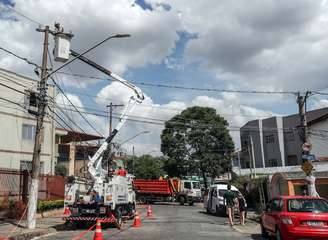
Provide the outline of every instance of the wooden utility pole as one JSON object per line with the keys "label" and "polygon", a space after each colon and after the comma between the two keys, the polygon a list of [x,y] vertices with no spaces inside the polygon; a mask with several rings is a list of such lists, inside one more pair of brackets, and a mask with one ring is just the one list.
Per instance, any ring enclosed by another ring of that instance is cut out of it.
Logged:
{"label": "wooden utility pole", "polygon": [[[116,107],[121,107],[125,105],[121,104],[113,104],[111,101],[110,104],[105,107],[109,108],[109,134],[110,136],[112,132],[112,128],[113,108]],[[109,169],[110,171],[110,161],[112,156],[111,155],[111,144],[109,144],[108,147],[107,163],[107,167],[108,175],[110,174]]]}
{"label": "wooden utility pole", "polygon": [[310,94],[311,93],[307,91],[303,97],[300,93],[298,93],[297,98],[297,102],[299,107],[300,125],[300,129],[299,134],[302,144],[302,168],[304,172],[305,172],[307,176],[305,180],[306,180],[307,183],[308,195],[312,196],[316,196],[318,195],[316,190],[315,183],[315,178],[312,171],[313,167],[312,164],[307,158],[310,153],[310,149],[307,149],[306,145],[311,145],[306,141],[308,141],[307,130],[306,109],[306,101]]}
{"label": "wooden utility pole", "polygon": [[47,26],[43,29],[37,29],[37,31],[44,33],[43,54],[41,72],[41,77],[39,85],[39,89],[37,119],[36,131],[32,162],[31,183],[29,191],[29,196],[27,216],[27,225],[29,229],[34,229],[36,225],[36,213],[38,193],[38,181],[40,165],[41,146],[42,140],[43,128],[43,124],[45,113],[45,109],[47,104],[46,100],[47,92],[47,66],[48,50],[49,26]]}

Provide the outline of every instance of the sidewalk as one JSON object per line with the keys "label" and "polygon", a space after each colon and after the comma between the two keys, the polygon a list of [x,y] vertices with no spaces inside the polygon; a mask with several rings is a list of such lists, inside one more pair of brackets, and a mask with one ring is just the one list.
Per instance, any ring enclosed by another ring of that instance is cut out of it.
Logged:
{"label": "sidewalk", "polygon": [[37,227],[34,229],[27,229],[27,224],[26,220],[21,221],[18,225],[18,220],[8,219],[0,219],[0,240],[4,239],[17,240],[22,240],[31,239],[35,237],[55,232],[63,227],[62,212],[64,211],[61,209],[59,210],[53,211],[43,214],[43,217],[40,215],[37,216]]}

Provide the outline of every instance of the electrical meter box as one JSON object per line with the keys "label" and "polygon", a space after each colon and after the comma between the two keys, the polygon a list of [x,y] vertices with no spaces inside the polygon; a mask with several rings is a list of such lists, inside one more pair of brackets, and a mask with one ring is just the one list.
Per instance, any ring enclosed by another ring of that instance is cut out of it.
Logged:
{"label": "electrical meter box", "polygon": [[55,37],[55,41],[54,56],[55,61],[64,62],[65,62],[69,59],[70,53],[70,48],[71,36],[63,33],[56,33]]}

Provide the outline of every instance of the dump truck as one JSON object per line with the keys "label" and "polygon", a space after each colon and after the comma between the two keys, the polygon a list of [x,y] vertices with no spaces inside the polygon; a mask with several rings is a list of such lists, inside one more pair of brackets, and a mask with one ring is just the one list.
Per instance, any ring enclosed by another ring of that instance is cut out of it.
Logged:
{"label": "dump truck", "polygon": [[199,181],[189,180],[182,180],[175,178],[173,179],[155,180],[133,179],[133,187],[136,194],[136,200],[143,203],[166,202],[171,202],[176,201],[183,205],[187,203],[192,206],[195,202],[201,202],[201,190]]}

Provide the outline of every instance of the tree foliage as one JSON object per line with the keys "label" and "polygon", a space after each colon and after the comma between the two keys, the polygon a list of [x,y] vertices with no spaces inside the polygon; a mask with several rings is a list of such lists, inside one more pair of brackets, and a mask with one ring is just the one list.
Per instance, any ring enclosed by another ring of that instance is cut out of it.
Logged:
{"label": "tree foliage", "polygon": [[154,157],[150,155],[143,155],[139,157],[130,157],[127,162],[127,169],[129,173],[133,173],[134,174],[136,178],[143,179],[157,179],[165,174],[163,170],[163,158],[161,157]]}
{"label": "tree foliage", "polygon": [[67,168],[63,165],[56,165],[55,168],[55,175],[61,176],[65,177],[66,176],[68,171],[67,172]]}
{"label": "tree foliage", "polygon": [[165,123],[165,127],[161,135],[161,152],[167,157],[164,162],[164,168],[170,176],[180,176],[200,173],[204,176],[210,176],[214,177],[229,170],[231,163],[231,154],[234,149],[234,145],[228,130],[228,122],[222,117],[217,114],[215,109],[206,107],[195,106],[188,108]]}

